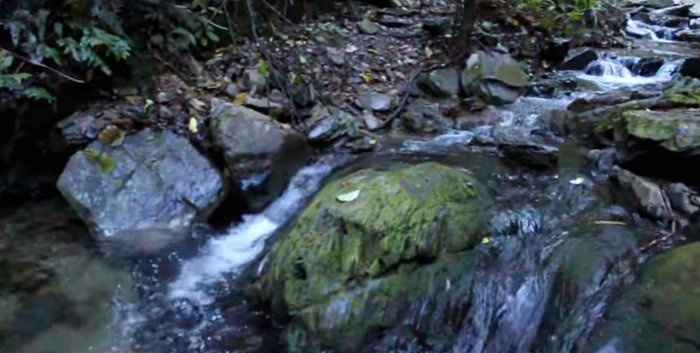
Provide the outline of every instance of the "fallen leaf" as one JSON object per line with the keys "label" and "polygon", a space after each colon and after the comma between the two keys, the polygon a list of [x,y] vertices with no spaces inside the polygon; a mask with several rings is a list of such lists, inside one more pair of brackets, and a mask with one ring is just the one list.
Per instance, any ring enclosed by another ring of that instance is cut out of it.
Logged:
{"label": "fallen leaf", "polygon": [[195,117],[191,117],[189,120],[188,127],[189,131],[194,134],[197,134],[198,132],[198,122],[196,118]]}
{"label": "fallen leaf", "polygon": [[491,239],[488,237],[483,237],[481,241],[482,244],[487,244],[491,243]]}
{"label": "fallen leaf", "polygon": [[348,203],[346,202],[351,202],[358,198],[359,194],[360,194],[360,190],[359,189],[344,194],[338,195],[337,198],[338,201]]}
{"label": "fallen leaf", "polygon": [[584,183],[585,181],[586,180],[582,177],[578,177],[578,178],[573,179],[569,181],[570,184],[575,185],[580,185]]}
{"label": "fallen leaf", "polygon": [[364,73],[363,74],[362,72],[361,77],[364,83],[369,84],[372,80],[372,76],[370,72],[369,71]]}
{"label": "fallen leaf", "polygon": [[234,104],[238,105],[242,105],[246,102],[247,96],[247,92],[243,92],[236,95],[236,96],[233,102]]}

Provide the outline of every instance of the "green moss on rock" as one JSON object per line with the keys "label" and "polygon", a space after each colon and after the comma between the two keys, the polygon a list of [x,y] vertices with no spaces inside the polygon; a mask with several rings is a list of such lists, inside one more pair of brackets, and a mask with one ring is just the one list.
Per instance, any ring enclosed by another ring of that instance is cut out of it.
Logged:
{"label": "green moss on rock", "polygon": [[[263,294],[281,307],[324,345],[335,346],[349,340],[363,339],[370,331],[392,326],[398,318],[406,314],[405,307],[415,300],[445,290],[446,284],[467,272],[470,261],[465,252],[473,247],[486,227],[492,202],[466,172],[436,163],[426,163],[385,171],[371,169],[363,170],[334,181],[325,186],[302,213],[290,233],[278,242],[271,252],[269,266],[262,279],[265,289]],[[359,197],[349,202],[340,202],[336,197],[359,189]],[[296,328],[291,338],[297,342],[300,334]]]}
{"label": "green moss on rock", "polygon": [[648,140],[657,142],[665,149],[671,152],[679,152],[695,154],[700,152],[700,112],[695,111],[677,110],[664,112],[641,110],[626,111],[622,116],[625,122],[623,135],[642,140]]}

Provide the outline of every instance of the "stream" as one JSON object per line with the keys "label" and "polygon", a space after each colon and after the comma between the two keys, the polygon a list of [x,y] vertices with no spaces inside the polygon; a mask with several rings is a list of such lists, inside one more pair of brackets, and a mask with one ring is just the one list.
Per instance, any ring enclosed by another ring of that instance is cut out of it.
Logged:
{"label": "stream", "polygon": [[[564,110],[573,99],[611,91],[635,89],[658,90],[673,78],[682,61],[671,55],[654,76],[641,76],[632,69],[640,58],[611,52],[581,71],[557,73],[575,80],[594,83],[597,88],[551,98],[523,97],[513,104],[498,109],[488,108],[489,124],[429,137],[419,137],[393,133],[377,151],[362,156],[330,155],[318,157],[295,175],[284,193],[260,213],[243,216],[241,220],[218,232],[203,225],[195,230],[191,246],[156,256],[117,260],[103,259],[79,247],[59,251],[81,259],[76,265],[84,274],[62,279],[60,296],[45,295],[34,304],[39,312],[28,310],[14,326],[13,336],[0,337],[0,351],[22,353],[176,353],[282,352],[278,329],[264,313],[252,311],[246,305],[240,280],[249,271],[256,271],[270,239],[284,234],[295,217],[325,182],[362,168],[399,162],[437,161],[470,170],[486,187],[500,208],[491,223],[490,235],[497,257],[479,256],[469,292],[471,307],[463,316],[464,323],[451,351],[480,353],[577,352],[603,316],[617,289],[634,281],[636,267],[647,259],[628,240],[611,231],[609,237],[591,243],[605,261],[592,260],[589,270],[597,280],[571,289],[562,287],[558,272],[563,252],[578,252],[577,242],[598,222],[624,222],[635,225],[636,234],[653,234],[655,225],[636,220],[620,204],[614,188],[581,156],[573,142],[560,140],[558,168],[548,171],[538,171],[512,163],[487,141],[498,131],[548,130],[541,117],[550,110]],[[662,29],[645,27],[630,19],[631,30],[647,33],[651,40],[668,41]],[[59,229],[70,239],[72,232],[85,233],[78,224],[70,222]],[[60,307],[77,305],[77,315],[63,313]],[[2,299],[0,307],[17,303]],[[599,353],[618,352],[609,346]],[[552,318],[565,316],[570,319],[552,322]],[[16,216],[2,221],[20,223]],[[51,204],[43,211],[49,212],[57,206]],[[478,250],[488,254],[489,246]],[[47,318],[52,309],[55,317]]]}

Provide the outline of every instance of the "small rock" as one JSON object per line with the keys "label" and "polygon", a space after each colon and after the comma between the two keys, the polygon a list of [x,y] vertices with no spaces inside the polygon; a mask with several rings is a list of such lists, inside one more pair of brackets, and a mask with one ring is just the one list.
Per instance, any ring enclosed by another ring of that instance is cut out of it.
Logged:
{"label": "small rock", "polygon": [[226,88],[226,93],[230,98],[234,98],[239,94],[241,90],[239,86],[235,83],[229,83]]}
{"label": "small rock", "polygon": [[366,18],[361,21],[357,23],[357,25],[358,29],[361,34],[372,35],[376,34],[379,30],[379,26],[378,26],[373,22]]}
{"label": "small rock", "polygon": [[310,142],[322,142],[331,140],[339,129],[340,128],[340,124],[337,117],[330,115],[328,115],[310,127],[307,136]]}
{"label": "small rock", "polygon": [[364,123],[368,130],[373,131],[379,129],[383,124],[383,122],[373,115],[371,111],[367,110],[365,110],[362,116]]}
{"label": "small rock", "polygon": [[459,94],[460,84],[460,74],[457,69],[451,68],[445,68],[432,71],[422,76],[420,82],[427,90],[436,96],[445,98],[455,96]]}
{"label": "small rock", "polygon": [[612,175],[619,183],[623,187],[629,191],[634,199],[648,215],[658,219],[664,219],[668,218],[665,206],[664,198],[661,190],[658,185],[647,179],[636,175],[631,172],[614,165],[612,169]]}
{"label": "small rock", "polygon": [[343,66],[345,63],[345,55],[344,51],[328,47],[326,53],[328,58],[331,62],[333,64],[337,66]]}
{"label": "small rock", "polygon": [[584,70],[589,64],[593,62],[599,58],[598,54],[592,49],[583,49],[572,54],[561,64],[560,69],[565,70],[573,70],[577,71]]}
{"label": "small rock", "polygon": [[308,153],[308,147],[303,136],[283,126],[270,117],[252,109],[215,98],[211,100],[210,127],[216,148],[221,151],[234,182],[244,193],[244,197],[248,207],[252,210],[260,210],[283,192],[286,184],[294,173],[303,166],[305,157]]}
{"label": "small rock", "polygon": [[493,134],[496,140],[498,149],[508,158],[520,164],[537,169],[550,169],[554,167],[558,164],[558,148],[551,146],[537,140],[537,138],[527,131],[520,131],[510,128],[506,128],[502,130],[495,130]]}
{"label": "small rock", "polygon": [[679,74],[686,76],[700,79],[700,56],[695,58],[690,58],[686,59],[679,69]]}
{"label": "small rock", "polygon": [[251,68],[245,70],[243,76],[243,82],[249,92],[254,89],[262,90],[266,87],[267,81],[265,77],[258,72],[257,68]]}
{"label": "small rock", "polygon": [[387,111],[391,109],[392,105],[392,98],[386,94],[382,94],[374,92],[363,91],[359,94],[356,102],[358,106],[364,109],[370,109],[373,111]]}
{"label": "small rock", "polygon": [[378,22],[383,25],[387,27],[407,27],[412,25],[415,23],[409,18],[398,17],[390,15],[383,15],[379,18]]}
{"label": "small rock", "polygon": [[672,207],[677,210],[682,212],[688,216],[700,211],[700,196],[695,192],[685,185],[681,183],[674,183],[668,186],[668,196]]}

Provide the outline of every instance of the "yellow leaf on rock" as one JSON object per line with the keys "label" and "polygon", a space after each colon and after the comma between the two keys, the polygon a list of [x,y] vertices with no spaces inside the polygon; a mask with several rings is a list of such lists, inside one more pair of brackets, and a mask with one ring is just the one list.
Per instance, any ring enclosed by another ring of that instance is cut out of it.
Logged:
{"label": "yellow leaf on rock", "polygon": [[482,244],[489,244],[491,241],[489,237],[483,237],[481,241]]}
{"label": "yellow leaf on rock", "polygon": [[361,75],[364,83],[368,84],[372,81],[372,77],[370,72],[366,72],[362,74]]}
{"label": "yellow leaf on rock", "polygon": [[343,194],[337,196],[337,200],[341,202],[345,202],[345,203],[354,201],[359,196],[360,192],[360,190],[354,190],[354,191]]}
{"label": "yellow leaf on rock", "polygon": [[237,95],[233,103],[237,105],[243,105],[246,101],[247,97],[247,93],[246,92],[242,92]]}
{"label": "yellow leaf on rock", "polygon": [[194,134],[198,133],[198,122],[196,118],[195,117],[191,117],[189,120],[188,127],[189,131]]}

